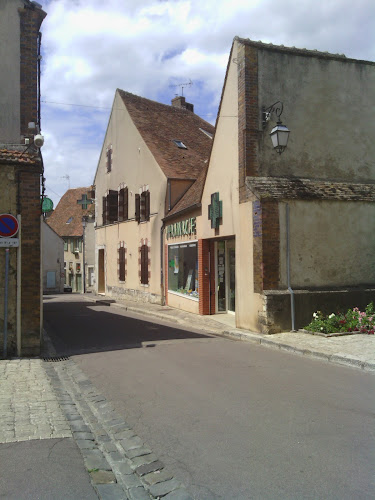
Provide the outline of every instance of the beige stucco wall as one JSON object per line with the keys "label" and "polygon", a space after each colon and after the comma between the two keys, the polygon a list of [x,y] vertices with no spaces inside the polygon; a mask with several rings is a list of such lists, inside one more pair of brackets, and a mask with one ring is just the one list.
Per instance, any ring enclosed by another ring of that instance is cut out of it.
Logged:
{"label": "beige stucco wall", "polygon": [[284,110],[281,118],[291,131],[287,150],[280,156],[274,153],[269,134],[276,122],[274,115],[260,136],[259,162],[262,175],[309,177],[319,179],[329,179],[339,181],[358,182],[375,181],[375,122],[373,118],[373,105],[375,98],[375,65],[349,61],[298,55],[263,49],[258,50],[259,77],[259,129],[262,130],[261,117],[261,106],[267,107],[280,99],[284,104]]}
{"label": "beige stucco wall", "polygon": [[[61,275],[64,273],[64,244],[63,239],[58,236],[43,220],[41,226],[42,248],[42,259],[43,293],[59,293],[63,292],[64,280],[64,276]],[[56,286],[53,288],[47,288],[47,272],[51,271],[55,273]]]}
{"label": "beige stucco wall", "polygon": [[[222,238],[234,236],[236,248],[236,325],[243,328],[256,329],[258,324],[258,312],[261,306],[259,294],[253,294],[253,260],[252,221],[252,206],[250,202],[239,204],[238,142],[238,80],[237,76],[238,66],[235,61],[237,56],[237,43],[235,42],[233,48],[218,121],[214,141],[210,162],[202,199],[202,216],[197,219],[197,232],[198,238]],[[222,223],[217,230],[211,228],[211,222],[208,218],[208,207],[211,203],[211,194],[218,192],[223,203],[223,212]]]}
{"label": "beige stucco wall", "polygon": [[0,80],[0,143],[20,143],[20,36],[20,20],[17,8],[23,7],[23,2],[18,0],[0,0],[0,59],[1,63]]}
{"label": "beige stucco wall", "polygon": [[[64,251],[64,262],[66,263],[65,276],[65,283],[71,285],[73,293],[74,292],[78,291],[83,293],[83,245],[79,246],[79,239],[83,239],[74,237],[69,238],[67,237],[63,239],[68,242],[68,249]],[[78,252],[71,252],[71,240],[74,240],[75,244],[72,246],[75,248],[82,250]],[[81,286],[79,291],[77,289],[77,274],[80,275]],[[80,272],[77,272],[77,263],[80,267]],[[72,263],[73,272],[71,272],[70,263]]]}
{"label": "beige stucco wall", "polygon": [[[115,294],[119,292],[118,288],[138,291],[142,294],[151,294],[160,295],[160,230],[164,214],[166,187],[167,183],[166,178],[133,123],[119,95],[116,93],[112,110],[95,178],[96,194],[96,220],[98,225],[95,232],[96,246],[96,255],[98,247],[105,248],[106,262],[106,290],[108,294]],[[128,187],[129,220],[101,227],[102,221],[102,198],[109,189],[118,190],[122,183]],[[138,224],[135,220],[135,196],[142,187],[148,187],[150,194],[150,221]],[[151,274],[148,286],[142,285],[138,274],[139,268],[139,249],[142,239],[153,245],[148,255],[151,259],[150,268]],[[127,260],[126,283],[119,282],[117,262],[119,242],[124,242],[127,249],[126,256]],[[112,172],[106,173],[106,149],[108,145],[112,145],[113,155]],[[96,277],[98,261],[96,257]]]}
{"label": "beige stucco wall", "polygon": [[[290,250],[291,282],[292,288],[361,286],[375,284],[375,204],[361,202],[297,201],[289,201],[290,215]],[[280,236],[281,288],[287,288],[286,251],[286,220],[285,203],[281,203],[280,208]]]}

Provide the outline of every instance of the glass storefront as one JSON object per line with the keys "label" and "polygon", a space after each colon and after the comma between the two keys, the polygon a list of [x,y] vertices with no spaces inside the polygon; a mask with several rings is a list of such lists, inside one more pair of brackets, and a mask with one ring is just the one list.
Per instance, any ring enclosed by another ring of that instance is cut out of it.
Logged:
{"label": "glass storefront", "polygon": [[168,247],[168,290],[174,292],[182,294],[192,298],[198,299],[199,295],[198,290],[198,249],[197,242],[187,242],[182,244],[170,245]]}

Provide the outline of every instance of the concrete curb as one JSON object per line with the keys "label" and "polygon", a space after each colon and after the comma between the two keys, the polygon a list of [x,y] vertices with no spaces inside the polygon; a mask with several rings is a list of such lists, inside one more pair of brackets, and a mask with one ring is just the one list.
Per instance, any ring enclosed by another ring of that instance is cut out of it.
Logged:
{"label": "concrete curb", "polygon": [[[205,324],[201,317],[194,318],[199,324],[199,326],[180,318],[134,305],[125,304],[120,302],[116,302],[111,304],[131,312],[143,316],[147,316],[169,322],[173,321],[177,323],[181,326],[185,325],[189,327],[198,328],[203,332],[216,336],[221,336],[232,340],[252,342],[266,347],[270,347],[313,358],[322,359],[333,363],[361,369],[367,371],[375,371],[375,363],[365,361],[348,355],[336,354],[329,354],[318,350],[314,350],[303,348],[274,339],[268,338],[258,333],[239,330],[222,328],[220,324],[214,325],[209,325]],[[97,296],[89,297],[85,296],[84,298],[89,301],[96,302]],[[216,321],[210,319],[209,321]]]}

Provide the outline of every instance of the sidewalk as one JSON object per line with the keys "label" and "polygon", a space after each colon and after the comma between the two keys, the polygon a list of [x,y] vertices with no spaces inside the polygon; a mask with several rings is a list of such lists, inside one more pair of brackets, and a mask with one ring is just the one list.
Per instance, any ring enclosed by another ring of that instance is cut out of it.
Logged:
{"label": "sidewalk", "polygon": [[224,336],[232,339],[251,342],[278,349],[285,350],[301,355],[318,358],[331,362],[350,366],[369,371],[375,370],[375,335],[369,335],[361,334],[327,338],[300,332],[285,332],[277,334],[267,335],[235,328],[229,325],[223,315],[223,323],[220,319],[220,315],[210,316],[202,316],[165,306],[154,304],[138,302],[128,299],[119,299],[113,300],[109,297],[92,294],[86,294],[83,299],[91,301],[102,301],[113,307],[122,307],[130,312],[147,316],[164,321],[176,323],[182,327],[198,329],[203,332]]}
{"label": "sidewalk", "polygon": [[71,359],[66,358],[59,361],[48,362],[41,359],[16,359],[0,361],[0,497],[9,500],[63,500],[150,500],[162,497],[166,500],[192,500],[185,488],[166,470],[164,465],[124,420]]}

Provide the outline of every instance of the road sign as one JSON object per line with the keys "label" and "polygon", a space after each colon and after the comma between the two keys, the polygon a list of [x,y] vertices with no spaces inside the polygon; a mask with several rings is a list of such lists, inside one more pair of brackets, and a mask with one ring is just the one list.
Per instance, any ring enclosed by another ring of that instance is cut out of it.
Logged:
{"label": "road sign", "polygon": [[19,247],[19,239],[17,238],[0,238],[0,247],[4,247],[8,248],[13,247]]}
{"label": "road sign", "polygon": [[0,214],[0,237],[5,237],[9,238],[17,234],[19,228],[18,224],[18,220],[13,215],[9,214]]}

